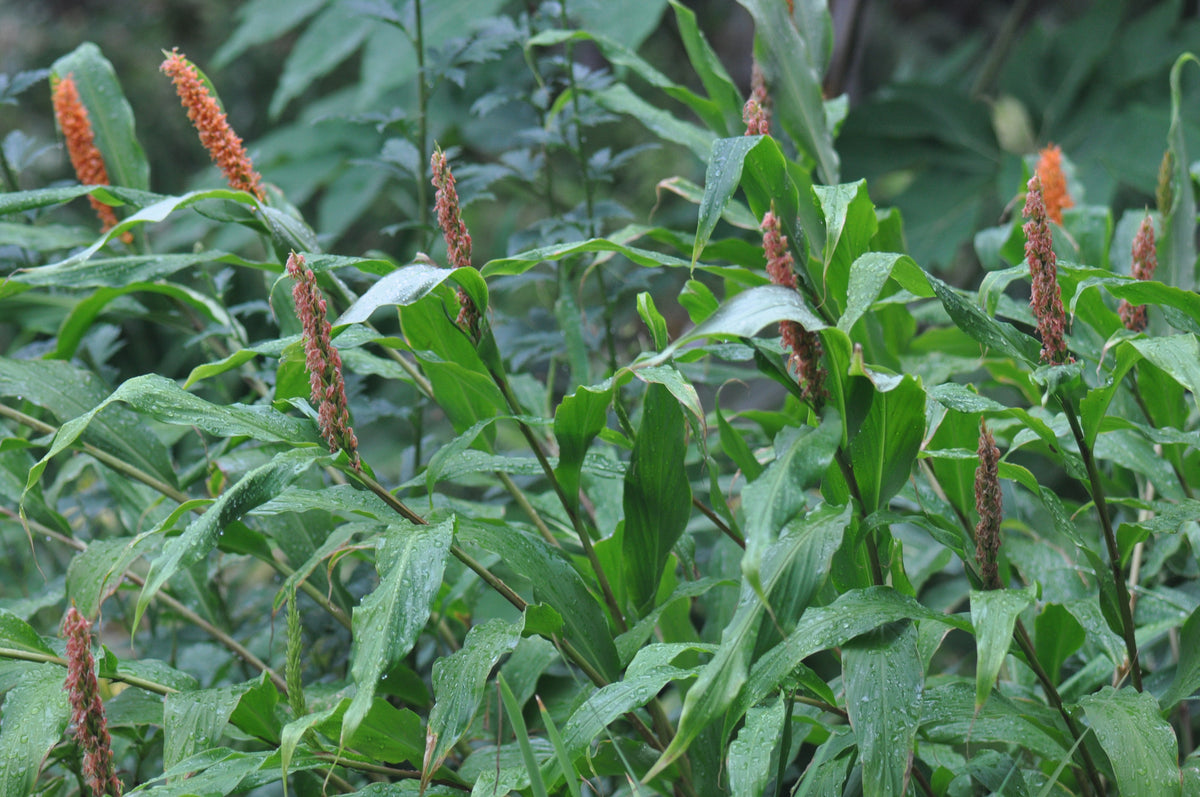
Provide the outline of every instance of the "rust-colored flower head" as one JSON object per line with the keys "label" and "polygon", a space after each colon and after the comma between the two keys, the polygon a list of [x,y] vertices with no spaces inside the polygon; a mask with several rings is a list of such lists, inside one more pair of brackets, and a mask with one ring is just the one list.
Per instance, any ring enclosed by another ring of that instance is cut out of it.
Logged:
{"label": "rust-colored flower head", "polygon": [[[1154,226],[1151,217],[1147,213],[1132,244],[1132,258],[1131,275],[1138,280],[1148,280],[1152,279],[1157,266]],[[1133,332],[1140,332],[1145,330],[1148,322],[1146,305],[1131,306],[1126,300],[1122,299],[1118,308],[1119,314],[1125,327]]]}
{"label": "rust-colored flower head", "polygon": [[1164,152],[1157,178],[1156,195],[1156,205],[1160,215],[1165,219],[1170,214],[1173,201],[1172,184],[1174,165],[1174,159],[1173,152],[1169,149]]}
{"label": "rust-colored flower head", "polygon": [[122,794],[122,783],[116,775],[104,708],[100,696],[91,647],[90,624],[73,605],[68,611],[63,623],[62,632],[65,638],[68,667],[65,686],[72,709],[72,722],[75,736],[83,753],[83,776],[95,797],[106,795],[118,797]]}
{"label": "rust-colored flower head", "polygon": [[1052,145],[1040,150],[1036,173],[1041,182],[1045,207],[1048,218],[1058,224],[1062,224],[1062,210],[1073,207],[1074,202],[1068,191],[1066,180],[1062,167],[1062,151],[1057,145]]}
{"label": "rust-colored flower head", "polygon": [[1022,227],[1026,238],[1025,253],[1032,277],[1031,304],[1042,342],[1041,360],[1049,364],[1061,364],[1070,360],[1065,340],[1066,324],[1065,314],[1061,300],[1061,290],[1057,282],[1056,257],[1052,248],[1052,239],[1039,176],[1035,174],[1029,181],[1023,216],[1029,220]]}
{"label": "rust-colored flower head", "polygon": [[176,50],[172,50],[159,69],[172,78],[182,104],[187,110],[189,119],[197,130],[202,144],[225,176],[231,188],[251,193],[261,201],[265,199],[260,176],[254,169],[240,138],[234,133],[218,103],[192,63]]}
{"label": "rust-colored flower head", "polygon": [[[77,177],[82,185],[111,185],[102,155],[96,145],[89,115],[80,97],[72,73],[55,82],[52,91],[52,99],[55,115],[63,135],[66,148]],[[102,231],[107,231],[119,223],[114,209],[93,197],[89,197],[90,203],[96,212],[102,224]],[[132,236],[126,232],[121,238],[127,243],[132,242]]]}
{"label": "rust-colored flower head", "polygon": [[770,135],[771,113],[771,100],[766,88],[765,77],[758,62],[754,61],[752,70],[751,93],[743,108],[743,120],[746,125],[745,135]]}
{"label": "rust-colored flower head", "polygon": [[[431,157],[432,183],[435,187],[435,207],[440,228],[446,241],[450,265],[455,268],[472,267],[471,256],[472,240],[463,218],[453,175],[444,152],[437,148]],[[477,305],[460,286],[457,295],[460,308],[456,323],[475,340],[479,339],[481,331],[481,318]]]}
{"label": "rust-colored flower head", "polygon": [[975,476],[975,489],[976,507],[979,518],[975,533],[977,562],[984,589],[997,589],[1001,587],[998,572],[997,558],[1001,540],[1000,531],[1002,516],[1002,499],[998,475],[999,450],[985,421],[981,418],[978,454],[979,463]]}
{"label": "rust-colored flower head", "polygon": [[340,355],[331,341],[331,325],[327,318],[326,303],[317,286],[315,274],[307,267],[303,257],[293,252],[289,256],[286,267],[288,275],[294,280],[293,297],[302,325],[307,367],[309,371],[311,400],[317,406],[319,428],[331,451],[345,450],[355,470],[361,470],[361,462],[357,448],[357,439],[351,426]]}
{"label": "rust-colored flower head", "polygon": [[[823,350],[820,337],[816,332],[808,331],[800,323],[786,320],[779,323],[784,347],[792,350],[788,361],[796,370],[805,401],[818,408],[828,396],[825,386],[826,371],[821,365]],[[793,258],[787,247],[787,238],[782,234],[780,221],[772,209],[765,214],[762,223],[764,253],[766,257],[768,273],[771,283],[796,290],[797,286]]]}

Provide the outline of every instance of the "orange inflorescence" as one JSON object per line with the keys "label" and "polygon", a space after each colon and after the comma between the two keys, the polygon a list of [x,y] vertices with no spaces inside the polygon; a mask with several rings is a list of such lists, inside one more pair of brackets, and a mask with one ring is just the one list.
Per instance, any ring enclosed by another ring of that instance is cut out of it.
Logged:
{"label": "orange inflorescence", "polygon": [[[1132,258],[1131,275],[1138,280],[1151,280],[1157,267],[1157,259],[1154,228],[1152,218],[1147,214],[1142,223],[1132,245]],[[1125,328],[1135,332],[1145,331],[1148,322],[1146,305],[1133,306],[1122,298],[1118,310]]]}
{"label": "orange inflorescence", "polygon": [[1041,181],[1044,202],[1048,218],[1058,224],[1062,223],[1062,210],[1073,207],[1074,202],[1069,193],[1062,167],[1062,149],[1055,144],[1040,150],[1036,172]]}
{"label": "orange inflorescence", "polygon": [[260,176],[254,169],[241,140],[232,130],[224,113],[193,65],[181,54],[174,50],[159,68],[172,78],[183,106],[187,109],[189,118],[198,131],[201,142],[227,179],[230,187],[252,193],[260,200],[265,199]]}
{"label": "orange inflorescence", "polygon": [[[71,163],[81,184],[86,185],[110,185],[109,179],[103,158],[95,143],[94,136],[88,113],[81,100],[72,75],[67,75],[54,85],[52,95],[54,111],[62,132]],[[118,220],[113,208],[101,202],[94,197],[88,197],[102,224],[102,230],[106,231],[117,225]],[[122,238],[128,243],[132,239],[127,232]]]}
{"label": "orange inflorescence", "polygon": [[[788,361],[796,368],[798,378],[802,386],[804,399],[815,407],[820,406],[828,395],[824,384],[826,372],[821,366],[823,351],[820,336],[794,321],[786,320],[780,322],[780,330],[784,346],[792,351]],[[794,260],[787,246],[787,237],[783,236],[779,219],[772,209],[765,214],[762,223],[764,253],[767,260],[767,271],[772,283],[797,290],[797,282],[794,271]]]}

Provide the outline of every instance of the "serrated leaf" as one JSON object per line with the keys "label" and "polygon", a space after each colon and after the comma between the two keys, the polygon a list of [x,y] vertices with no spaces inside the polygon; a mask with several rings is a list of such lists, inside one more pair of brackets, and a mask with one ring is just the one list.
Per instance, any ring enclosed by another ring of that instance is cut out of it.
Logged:
{"label": "serrated leaf", "polygon": [[971,616],[975,631],[977,656],[976,673],[976,710],[984,704],[994,685],[1000,669],[1012,643],[1013,630],[1019,614],[1036,599],[1037,585],[1018,590],[1005,589],[1000,590],[970,591]]}
{"label": "serrated leaf", "polygon": [[1159,704],[1149,693],[1139,692],[1129,687],[1119,690],[1106,686],[1096,693],[1084,697],[1079,704],[1111,762],[1120,793],[1151,797],[1181,797],[1180,769],[1177,763],[1178,743],[1171,725],[1161,717]]}
{"label": "serrated leaf", "polygon": [[380,678],[407,655],[428,620],[434,598],[441,583],[446,559],[454,534],[454,521],[450,520],[434,526],[393,525],[380,540],[376,555],[376,567],[380,575],[380,584],[354,609],[352,620],[354,644],[351,656],[351,674],[358,687],[343,720],[341,739],[343,744],[352,737],[369,710]]}
{"label": "serrated leaf", "polygon": [[901,629],[887,627],[870,632],[845,645],[842,651],[843,679],[846,691],[846,708],[857,739],[863,770],[863,794],[867,797],[888,797],[905,793],[910,776],[914,744],[920,718],[924,673],[917,647],[917,631],[911,623],[905,623]]}

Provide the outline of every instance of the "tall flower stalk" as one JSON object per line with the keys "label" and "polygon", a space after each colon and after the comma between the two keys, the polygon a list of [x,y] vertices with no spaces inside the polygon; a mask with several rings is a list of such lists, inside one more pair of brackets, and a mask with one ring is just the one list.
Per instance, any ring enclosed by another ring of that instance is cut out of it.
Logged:
{"label": "tall flower stalk", "polygon": [[[1154,228],[1152,218],[1147,214],[1142,223],[1132,245],[1132,256],[1131,275],[1138,280],[1151,280],[1157,267],[1157,258]],[[1134,306],[1122,298],[1118,310],[1125,328],[1135,332],[1145,331],[1148,322],[1146,305]]]}
{"label": "tall flower stalk", "polygon": [[1026,237],[1025,252],[1032,278],[1031,304],[1042,343],[1041,361],[1050,364],[1061,364],[1070,360],[1065,339],[1066,320],[1061,298],[1061,289],[1057,282],[1057,268],[1046,206],[1040,177],[1036,173],[1028,182],[1024,217],[1029,219],[1022,228]]}
{"label": "tall flower stalk", "polygon": [[230,188],[251,193],[261,201],[265,199],[260,175],[255,171],[241,139],[234,133],[218,103],[192,63],[176,50],[172,50],[159,69],[172,78],[178,95],[199,135],[202,144],[225,176]]}
{"label": "tall flower stalk", "polygon": [[[826,372],[821,365],[823,350],[819,335],[815,332],[806,330],[800,323],[789,320],[780,321],[780,330],[784,347],[791,350],[789,364],[795,368],[805,401],[818,408],[828,395],[824,384]],[[797,282],[794,270],[794,260],[787,246],[787,238],[782,233],[780,222],[773,209],[765,214],[762,223],[764,253],[766,257],[768,274],[772,283],[797,290]]]}
{"label": "tall flower stalk", "polygon": [[344,450],[355,470],[362,470],[356,438],[350,422],[340,354],[331,342],[331,323],[327,320],[326,303],[317,285],[315,274],[307,266],[303,257],[293,252],[289,256],[286,266],[287,273],[294,280],[293,295],[298,315],[302,324],[307,367],[310,373],[310,386],[311,400],[318,408],[318,421],[321,433],[332,451]]}
{"label": "tall flower stalk", "polygon": [[[447,247],[449,264],[455,268],[467,268],[472,266],[471,258],[472,240],[463,218],[453,175],[444,152],[437,148],[431,157],[432,183],[435,188],[435,205],[439,227],[442,231]],[[460,287],[457,294],[460,309],[456,322],[472,339],[478,341],[481,333],[481,315],[473,299]]]}
{"label": "tall flower stalk", "polygon": [[998,589],[1002,587],[998,574],[998,554],[1000,546],[1000,529],[1002,518],[1002,500],[998,472],[1000,453],[993,436],[985,421],[981,418],[978,451],[978,465],[975,475],[975,493],[976,507],[979,519],[975,532],[977,564],[984,589]]}
{"label": "tall flower stalk", "polygon": [[73,605],[67,612],[62,629],[66,642],[68,670],[65,686],[72,709],[72,720],[75,736],[83,752],[83,773],[85,781],[95,796],[108,795],[118,797],[122,794],[122,784],[116,774],[104,707],[100,697],[91,645],[90,624]]}
{"label": "tall flower stalk", "polygon": [[[95,143],[94,133],[88,112],[79,95],[73,76],[69,74],[55,82],[52,91],[52,101],[56,118],[63,135],[65,144],[73,168],[81,185],[111,185],[103,157]],[[117,225],[118,221],[114,208],[89,195],[89,201],[102,224],[102,231],[106,231]],[[126,232],[121,238],[127,243],[131,242],[132,237]]]}

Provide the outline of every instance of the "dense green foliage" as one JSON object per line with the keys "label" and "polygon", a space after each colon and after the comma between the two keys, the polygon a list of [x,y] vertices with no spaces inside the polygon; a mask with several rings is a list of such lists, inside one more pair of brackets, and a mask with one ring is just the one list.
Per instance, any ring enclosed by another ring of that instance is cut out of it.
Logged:
{"label": "dense green foliage", "polygon": [[[1036,27],[972,72],[983,41],[969,40],[922,83],[899,84],[854,107],[821,91],[835,48],[829,12],[821,0],[745,0],[773,117],[770,135],[746,135],[745,98],[689,7],[674,0],[540,5],[486,0],[251,0],[209,65],[218,91],[227,65],[290,35],[275,91],[259,110],[275,127],[248,145],[266,191],[229,189],[214,168],[165,194],[145,152],[198,150],[192,135],[143,147],[143,118],[101,46],[84,43],[42,71],[7,76],[0,101],[18,104],[70,77],[86,108],[109,185],[33,184],[36,138],[12,133],[4,142],[1,198],[0,533],[8,557],[0,597],[0,797],[89,793],[95,765],[63,684],[81,651],[58,632],[70,605],[99,629],[94,660],[117,772],[127,794],[321,793],[798,795],[1192,795],[1200,792],[1194,700],[1200,686],[1200,324],[1189,80],[1200,62],[1177,47],[1200,29],[1172,2],[1141,15],[1109,2],[1054,33]],[[1073,204],[1052,227],[1070,359],[1043,363],[1021,211],[1040,147],[1061,143]],[[1151,201],[1158,240],[1156,278],[1131,270],[1133,240]],[[446,153],[474,248],[438,230],[458,221],[434,154]],[[669,31],[681,63],[661,64],[638,46]],[[998,485],[980,477],[983,428],[996,435]],[[1107,49],[1123,27],[1135,42],[1161,34],[1171,47]],[[117,209],[119,224],[99,233],[88,200]],[[1149,327],[1129,330],[1121,302],[1148,307]],[[354,434],[341,419],[339,361]],[[976,493],[1002,495],[1003,522]]]}

